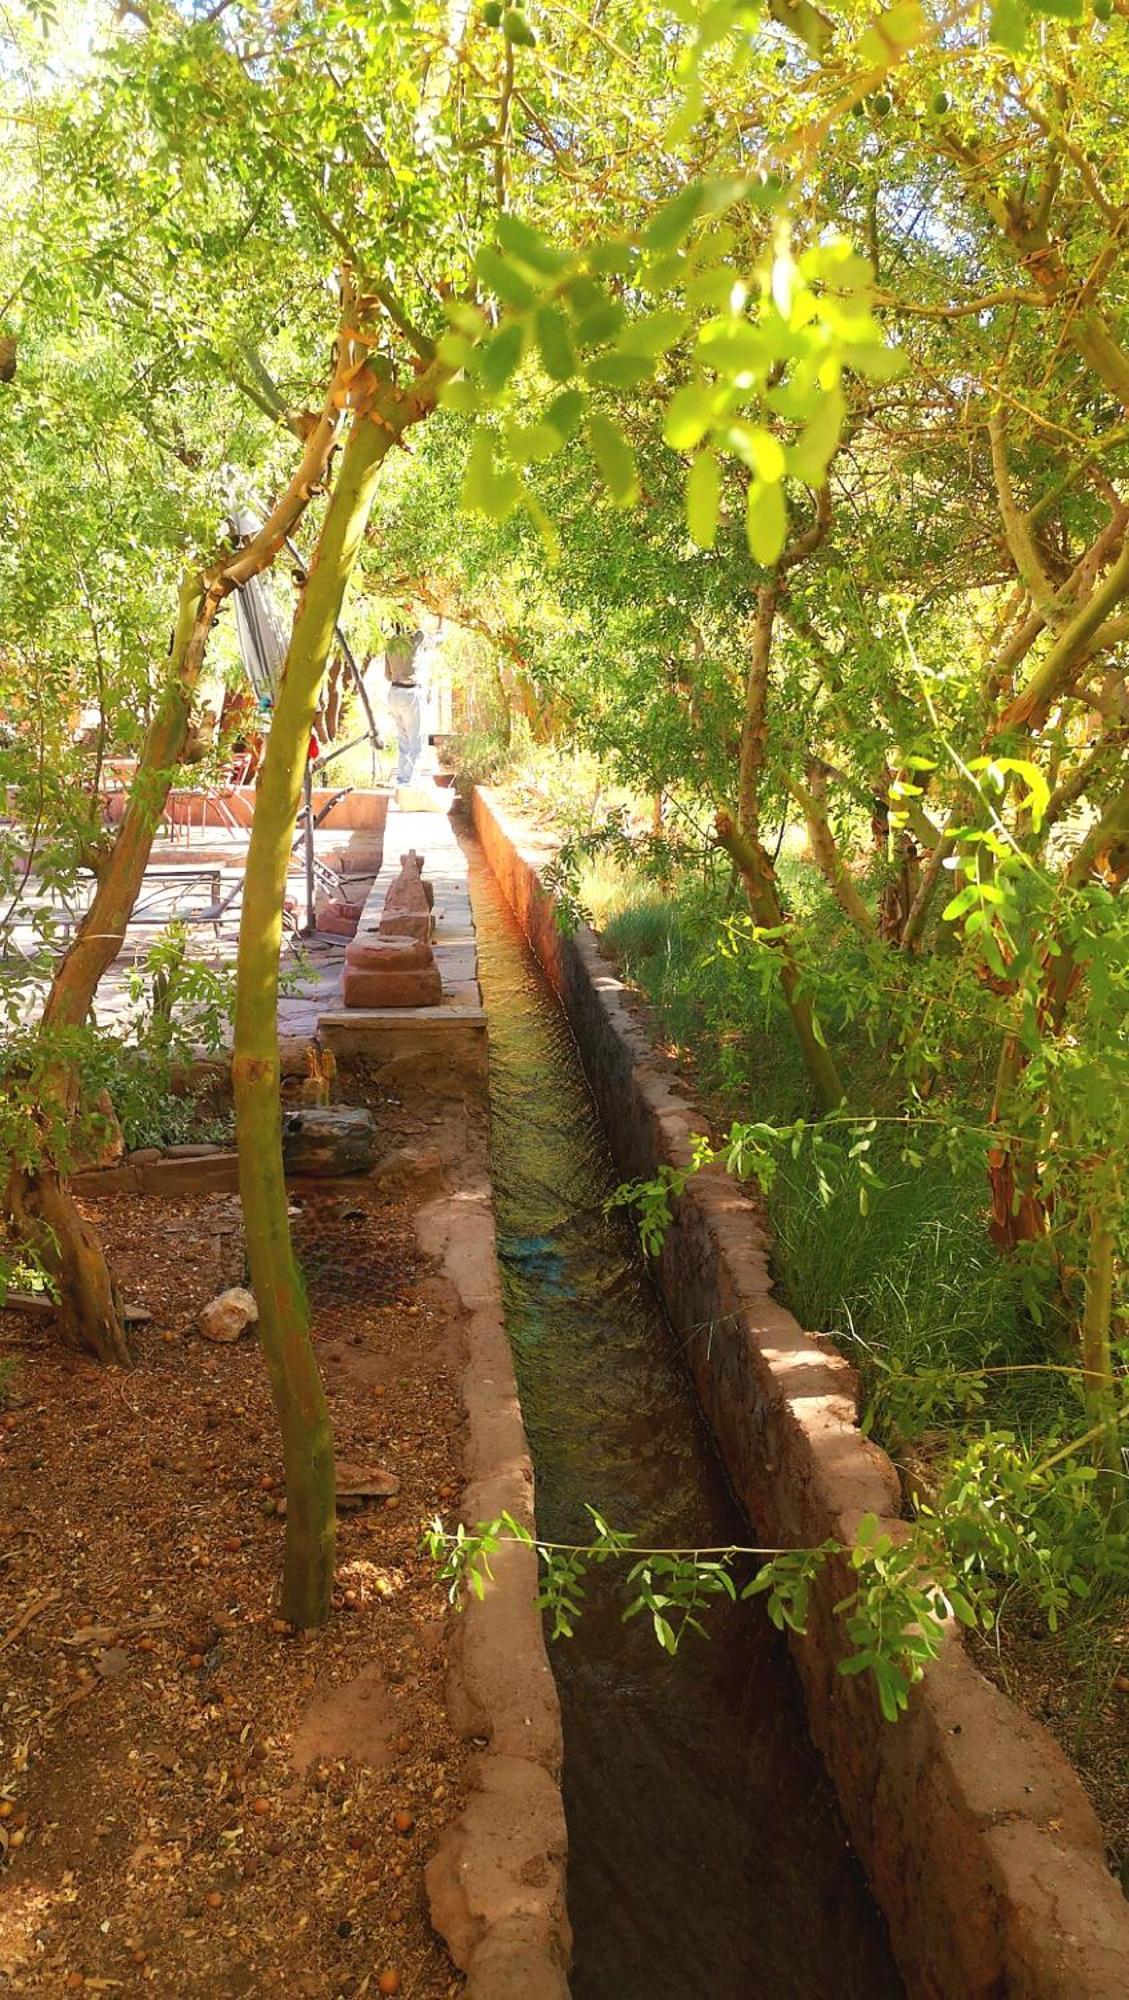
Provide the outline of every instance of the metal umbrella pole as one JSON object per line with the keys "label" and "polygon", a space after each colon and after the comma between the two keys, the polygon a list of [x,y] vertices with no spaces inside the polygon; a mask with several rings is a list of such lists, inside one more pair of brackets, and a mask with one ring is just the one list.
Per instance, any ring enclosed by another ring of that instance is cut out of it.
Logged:
{"label": "metal umbrella pole", "polygon": [[306,936],[313,936],[316,929],[314,847],[313,770],[313,759],[308,754],[303,783],[305,832],[304,853],[306,908],[306,921],[302,934]]}

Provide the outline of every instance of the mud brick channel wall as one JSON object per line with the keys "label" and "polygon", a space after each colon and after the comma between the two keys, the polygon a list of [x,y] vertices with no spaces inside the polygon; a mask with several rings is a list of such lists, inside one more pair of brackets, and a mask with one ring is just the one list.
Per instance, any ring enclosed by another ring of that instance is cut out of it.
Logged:
{"label": "mud brick channel wall", "polygon": [[[913,2000],[1124,2000],[1129,1990],[1129,1905],[1106,1867],[1101,1828],[1072,1768],[1049,1734],[983,1679],[953,1633],[898,1725],[883,1721],[867,1677],[842,1677],[836,1665],[850,1645],[832,1606],[850,1589],[847,1569],[833,1565],[815,1592],[808,1634],[792,1646],[812,1732],[832,1775],[854,1843],[888,1921],[894,1950]],[[893,1525],[900,1513],[899,1482],[890,1459],[860,1434],[854,1373],[829,1342],[805,1332],[774,1296],[765,1231],[753,1203],[717,1168],[697,1176],[682,1198],[655,1271],[734,1487],[760,1537],[769,1545],[814,1545],[833,1538],[848,1544],[864,1512]],[[691,1135],[708,1124],[653,1047],[644,1011],[621,984],[590,929],[562,936],[537,871],[553,852],[511,821],[488,790],[474,798],[475,827],[490,863],[567,1012],[624,1177],[651,1175],[661,1163],[685,1164]]]}

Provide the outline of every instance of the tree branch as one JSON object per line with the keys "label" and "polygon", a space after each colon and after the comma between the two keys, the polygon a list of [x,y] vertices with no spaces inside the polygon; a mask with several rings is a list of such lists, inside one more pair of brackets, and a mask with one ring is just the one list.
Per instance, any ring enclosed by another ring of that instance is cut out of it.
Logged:
{"label": "tree branch", "polygon": [[1054,702],[1068,689],[1072,678],[1088,656],[1087,645],[1099,633],[1107,616],[1129,592],[1129,538],[1125,539],[1118,557],[1103,580],[1070,623],[1066,625],[1053,646],[1034,671],[1025,691],[1004,710],[991,734],[994,741],[1013,729],[1042,727]]}
{"label": "tree branch", "polygon": [[877,934],[874,920],[846,866],[832,830],[826,804],[827,775],[814,760],[808,760],[806,772],[807,783],[789,779],[788,790],[803,812],[813,855],[836,900],[859,933],[869,940]]}
{"label": "tree branch", "polygon": [[1001,410],[997,403],[988,416],[988,429],[998,502],[1007,542],[1019,575],[1045,622],[1051,622],[1055,591],[1053,580],[1042,563],[1027,517],[1016,502],[1008,465]]}

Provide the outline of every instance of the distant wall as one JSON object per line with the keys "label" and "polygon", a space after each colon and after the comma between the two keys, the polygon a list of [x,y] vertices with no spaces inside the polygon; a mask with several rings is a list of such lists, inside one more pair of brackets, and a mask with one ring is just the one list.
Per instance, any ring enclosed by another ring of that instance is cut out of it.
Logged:
{"label": "distant wall", "polygon": [[[176,826],[217,827],[229,825],[227,814],[238,826],[249,827],[253,821],[255,786],[222,787],[215,795],[185,789],[170,791],[166,812],[169,822]],[[354,788],[333,806],[321,823],[324,830],[382,831],[386,822],[391,792],[377,788]],[[124,809],[125,791],[104,793],[104,801],[111,823],[117,823]],[[315,813],[320,811],[335,795],[335,788],[315,788],[313,795]],[[120,767],[127,785],[131,773]]]}

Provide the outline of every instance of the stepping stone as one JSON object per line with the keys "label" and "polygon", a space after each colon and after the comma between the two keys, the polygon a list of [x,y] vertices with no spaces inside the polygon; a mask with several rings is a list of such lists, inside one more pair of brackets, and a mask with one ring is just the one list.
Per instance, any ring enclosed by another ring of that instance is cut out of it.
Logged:
{"label": "stepping stone", "polygon": [[334,1176],[367,1173],[376,1159],[377,1131],[371,1112],[362,1107],[325,1105],[298,1108],[284,1112],[282,1129],[284,1166],[288,1172],[313,1175]]}

